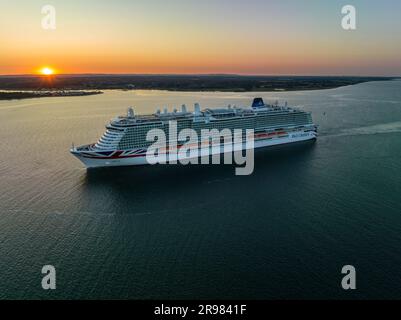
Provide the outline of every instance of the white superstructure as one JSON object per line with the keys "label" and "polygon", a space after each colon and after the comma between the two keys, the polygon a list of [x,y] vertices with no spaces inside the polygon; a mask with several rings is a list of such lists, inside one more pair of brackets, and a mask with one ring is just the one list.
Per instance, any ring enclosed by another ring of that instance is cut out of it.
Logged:
{"label": "white superstructure", "polygon": [[[179,112],[176,108],[173,112],[157,110],[153,115],[135,115],[133,109],[129,107],[127,116],[121,116],[114,119],[106,126],[106,131],[97,143],[71,148],[71,153],[84,163],[86,167],[122,166],[133,165],[143,165],[148,164],[146,157],[147,149],[154,142],[145,140],[147,133],[153,129],[162,129],[169,138],[169,125],[172,121],[176,121],[178,130],[187,129],[192,129],[200,135],[201,129],[236,130],[241,129],[245,132],[248,128],[253,130],[254,148],[258,148],[309,140],[317,138],[317,127],[312,121],[311,114],[304,111],[276,104],[272,105],[265,104],[261,98],[255,98],[251,107],[245,108],[229,107],[218,109],[208,109],[201,110],[199,104],[195,104],[193,113],[188,111],[184,104]],[[199,141],[199,155],[218,153],[224,152],[224,148],[203,148],[203,141]],[[175,141],[170,148],[178,148],[185,142]],[[233,145],[234,149],[245,149],[245,144]],[[188,155],[178,155],[178,160]]]}

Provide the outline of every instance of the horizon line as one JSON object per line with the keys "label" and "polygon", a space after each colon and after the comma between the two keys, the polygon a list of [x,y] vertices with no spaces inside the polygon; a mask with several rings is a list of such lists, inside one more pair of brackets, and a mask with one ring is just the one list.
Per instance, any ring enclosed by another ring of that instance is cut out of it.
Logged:
{"label": "horizon line", "polygon": [[373,78],[377,77],[384,78],[396,78],[401,77],[401,75],[357,75],[353,74],[349,75],[342,75],[324,74],[320,75],[310,74],[247,74],[225,73],[59,73],[50,75],[45,75],[33,73],[27,73],[23,74],[0,74],[0,77],[21,77],[25,76],[44,77],[67,76],[226,76],[249,77],[348,77],[369,78]]}

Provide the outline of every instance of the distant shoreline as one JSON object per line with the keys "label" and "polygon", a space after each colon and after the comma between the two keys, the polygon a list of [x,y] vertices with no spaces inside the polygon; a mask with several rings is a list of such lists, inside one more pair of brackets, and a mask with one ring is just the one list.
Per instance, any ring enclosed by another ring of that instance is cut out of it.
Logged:
{"label": "distant shoreline", "polygon": [[0,91],[0,100],[25,99],[29,98],[75,96],[83,96],[103,93],[99,90],[158,90],[184,92],[279,92],[302,91],[331,89],[373,81],[386,81],[396,79],[396,77],[349,77],[297,76],[248,76],[226,75],[58,75],[49,77],[39,76],[0,76]]}
{"label": "distant shoreline", "polygon": [[84,96],[101,94],[104,92],[98,91],[64,91],[57,90],[53,91],[12,91],[6,92],[8,91],[0,91],[0,100],[16,100],[36,98],[53,97],[69,97]]}

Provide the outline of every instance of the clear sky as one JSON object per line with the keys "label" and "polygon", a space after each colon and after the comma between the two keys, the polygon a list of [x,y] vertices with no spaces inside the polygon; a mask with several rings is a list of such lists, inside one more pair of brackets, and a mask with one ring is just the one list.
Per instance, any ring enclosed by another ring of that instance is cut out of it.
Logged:
{"label": "clear sky", "polygon": [[[62,73],[209,73],[329,75],[401,75],[401,0],[372,1],[366,0],[163,0],[0,0],[0,74],[20,74],[35,73],[41,67],[48,66]],[[341,28],[341,7],[347,4],[355,5],[357,12],[357,30],[346,31]],[[41,26],[41,7],[47,3],[56,7],[56,30],[44,30]]]}

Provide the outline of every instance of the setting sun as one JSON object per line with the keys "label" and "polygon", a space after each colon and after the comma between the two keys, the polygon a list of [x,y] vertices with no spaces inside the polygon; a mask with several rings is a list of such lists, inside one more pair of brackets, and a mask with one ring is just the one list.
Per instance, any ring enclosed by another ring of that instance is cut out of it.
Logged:
{"label": "setting sun", "polygon": [[41,69],[40,72],[41,74],[46,75],[50,75],[54,74],[54,70],[50,68],[46,67],[45,67]]}

